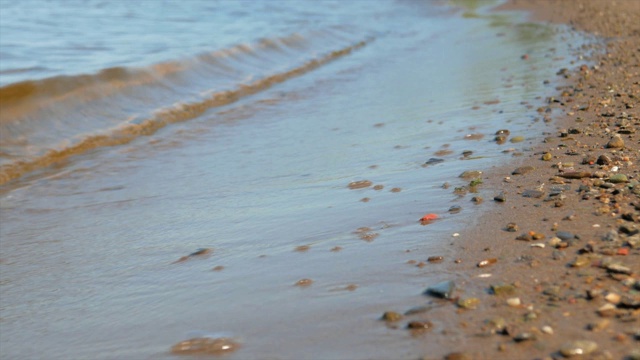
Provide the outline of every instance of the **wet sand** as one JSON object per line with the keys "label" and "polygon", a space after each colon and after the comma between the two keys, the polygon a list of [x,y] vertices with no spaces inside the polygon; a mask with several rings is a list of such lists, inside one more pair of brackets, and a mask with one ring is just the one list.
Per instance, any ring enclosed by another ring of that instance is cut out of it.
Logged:
{"label": "wet sand", "polygon": [[[530,150],[509,166],[486,169],[479,192],[485,198],[484,213],[473,227],[467,229],[452,243],[457,259],[445,259],[456,288],[450,296],[454,300],[440,300],[433,296],[433,304],[452,303],[403,320],[444,320],[452,327],[442,332],[445,336],[430,336],[424,344],[424,358],[471,359],[551,359],[569,357],[596,359],[639,359],[640,355],[640,194],[638,167],[640,147],[637,132],[640,121],[640,1],[522,1],[512,0],[496,11],[529,10],[536,21],[570,24],[573,28],[601,36],[604,41],[599,46],[601,55],[575,63],[570,69],[558,69],[558,76],[565,78],[565,85],[558,87],[555,97],[540,100],[538,112],[556,129],[541,134]],[[432,340],[451,350],[446,354],[434,354]],[[504,195],[504,202],[493,199],[500,194]]]}

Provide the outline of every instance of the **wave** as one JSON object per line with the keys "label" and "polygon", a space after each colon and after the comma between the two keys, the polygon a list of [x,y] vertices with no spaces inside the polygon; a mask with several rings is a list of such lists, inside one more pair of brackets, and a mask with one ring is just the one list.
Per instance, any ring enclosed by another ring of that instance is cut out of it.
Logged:
{"label": "wave", "polygon": [[195,118],[211,108],[226,105],[308,72],[366,45],[373,38],[353,39],[343,32],[327,30],[308,34],[304,36],[298,34],[274,39],[263,39],[252,44],[244,44],[182,60],[162,63],[143,68],[112,67],[91,75],[58,76],[41,80],[15,83],[0,88],[0,186],[30,173],[62,162],[70,157],[95,149],[129,143],[140,136],[149,135],[170,124]]}

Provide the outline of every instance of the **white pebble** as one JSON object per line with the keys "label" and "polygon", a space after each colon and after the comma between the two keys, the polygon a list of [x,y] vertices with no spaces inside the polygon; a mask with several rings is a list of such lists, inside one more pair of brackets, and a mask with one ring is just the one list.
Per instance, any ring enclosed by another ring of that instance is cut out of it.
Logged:
{"label": "white pebble", "polygon": [[592,227],[597,228],[601,227],[600,226],[599,224],[593,224]]}
{"label": "white pebble", "polygon": [[612,173],[613,172],[617,172],[619,169],[619,167],[617,166],[615,166],[611,168]]}
{"label": "white pebble", "polygon": [[482,274],[481,274],[476,277],[483,278],[487,278],[492,276],[492,274],[486,273]]}
{"label": "white pebble", "polygon": [[541,248],[545,248],[545,244],[543,243],[536,243],[532,244],[529,246],[534,247]]}
{"label": "white pebble", "polygon": [[457,237],[461,235],[459,233],[455,233],[451,235],[454,237]]}
{"label": "white pebble", "polygon": [[547,325],[548,326],[543,326],[541,327],[541,331],[546,334],[553,334],[553,328]]}
{"label": "white pebble", "polygon": [[507,303],[508,305],[513,307],[517,307],[521,305],[521,300],[517,297],[513,298],[511,298],[507,299]]}

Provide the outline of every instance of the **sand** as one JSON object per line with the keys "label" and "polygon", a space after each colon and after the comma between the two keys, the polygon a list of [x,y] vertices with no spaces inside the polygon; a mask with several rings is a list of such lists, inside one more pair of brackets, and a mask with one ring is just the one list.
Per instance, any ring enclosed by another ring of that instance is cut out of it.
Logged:
{"label": "sand", "polygon": [[[495,11],[528,10],[536,21],[570,24],[575,30],[592,33],[604,39],[599,54],[568,69],[558,69],[558,75],[566,78],[555,97],[541,100],[539,111],[557,130],[541,134],[537,143],[514,164],[486,172],[481,187],[486,194],[504,194],[506,202],[498,202],[487,196],[483,205],[486,211],[475,226],[461,233],[453,245],[460,257],[448,265],[456,285],[452,300],[434,299],[434,303],[451,301],[451,306],[444,306],[413,318],[443,321],[455,324],[444,336],[431,337],[424,345],[424,358],[475,359],[545,359],[566,357],[582,352],[577,358],[614,359],[640,359],[640,190],[638,168],[640,146],[636,132],[640,123],[640,1],[524,1],[512,0]],[[449,354],[434,354],[428,350],[434,341],[451,350]],[[513,175],[515,168],[522,168],[524,175]]]}

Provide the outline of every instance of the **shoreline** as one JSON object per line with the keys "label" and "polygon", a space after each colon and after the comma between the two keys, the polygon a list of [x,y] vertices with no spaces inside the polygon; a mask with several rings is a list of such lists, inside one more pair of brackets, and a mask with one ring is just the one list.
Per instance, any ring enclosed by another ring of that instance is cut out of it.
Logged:
{"label": "shoreline", "polygon": [[[551,124],[531,150],[508,164],[486,171],[480,190],[486,197],[484,212],[473,227],[462,232],[453,243],[458,259],[447,266],[456,285],[452,298],[456,305],[441,307],[422,317],[458,325],[449,338],[434,340],[453,352],[442,354],[447,359],[554,359],[584,353],[577,358],[604,359],[640,359],[640,191],[638,165],[640,148],[636,130],[640,124],[640,67],[640,1],[525,1],[511,0],[494,11],[525,10],[534,21],[567,24],[575,29],[596,35],[604,41],[602,48],[591,58],[568,69],[558,69],[558,75],[566,78],[565,85],[557,87],[558,94],[539,110]],[[434,356],[426,343],[421,349],[427,360]],[[501,192],[506,196],[506,202],[490,200]]]}

